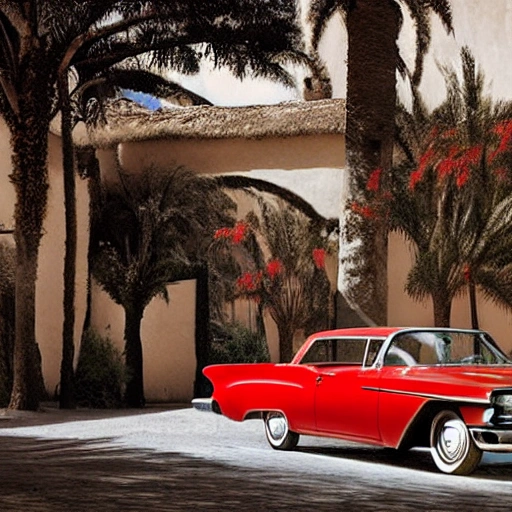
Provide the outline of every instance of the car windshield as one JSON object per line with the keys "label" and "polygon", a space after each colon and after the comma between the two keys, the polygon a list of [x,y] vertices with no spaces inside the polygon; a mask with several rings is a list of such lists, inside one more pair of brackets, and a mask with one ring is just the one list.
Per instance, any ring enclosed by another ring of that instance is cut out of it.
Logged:
{"label": "car windshield", "polygon": [[472,364],[498,365],[512,363],[499,348],[489,335],[481,332],[461,331],[439,331],[408,331],[397,334],[393,339],[384,357],[384,366],[405,366],[451,364],[457,365]]}

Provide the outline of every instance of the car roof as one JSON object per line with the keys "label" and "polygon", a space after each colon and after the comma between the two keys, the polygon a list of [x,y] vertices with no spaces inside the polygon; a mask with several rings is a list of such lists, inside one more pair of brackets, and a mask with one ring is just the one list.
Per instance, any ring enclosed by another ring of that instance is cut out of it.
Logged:
{"label": "car roof", "polygon": [[[380,326],[377,327],[373,326],[368,326],[366,327],[361,327],[345,328],[323,331],[314,333],[312,336],[316,338],[323,337],[355,336],[353,337],[364,336],[373,336],[386,337],[392,334],[405,329],[415,329],[415,327],[402,327]],[[429,328],[421,328],[425,330]]]}

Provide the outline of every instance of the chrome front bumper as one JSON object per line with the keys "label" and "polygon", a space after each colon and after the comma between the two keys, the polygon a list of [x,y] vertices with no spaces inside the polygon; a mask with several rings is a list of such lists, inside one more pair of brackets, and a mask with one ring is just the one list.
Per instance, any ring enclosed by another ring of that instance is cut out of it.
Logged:
{"label": "chrome front bumper", "polygon": [[512,430],[501,430],[488,428],[474,427],[470,427],[469,429],[477,447],[484,451],[497,452],[512,453]]}

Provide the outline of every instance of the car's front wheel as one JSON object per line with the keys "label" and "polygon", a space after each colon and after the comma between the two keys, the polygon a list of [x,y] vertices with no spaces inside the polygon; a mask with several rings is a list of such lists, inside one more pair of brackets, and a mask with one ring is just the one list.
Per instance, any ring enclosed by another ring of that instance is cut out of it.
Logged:
{"label": "car's front wheel", "polygon": [[457,475],[467,475],[473,472],[480,462],[482,455],[482,451],[476,446],[466,425],[459,415],[455,412],[451,410],[445,410],[438,413],[433,420],[431,428],[431,451],[434,462],[440,471],[447,473]]}
{"label": "car's front wheel", "polygon": [[297,446],[300,435],[289,430],[288,420],[283,413],[275,411],[276,412],[269,412],[264,415],[265,431],[267,439],[272,448],[279,450],[291,450]]}

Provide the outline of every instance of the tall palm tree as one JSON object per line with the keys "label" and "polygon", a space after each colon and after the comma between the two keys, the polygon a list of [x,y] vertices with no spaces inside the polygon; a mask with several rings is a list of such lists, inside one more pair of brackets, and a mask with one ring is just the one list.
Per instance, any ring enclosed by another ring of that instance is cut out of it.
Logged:
{"label": "tall palm tree", "polygon": [[[47,198],[47,158],[49,124],[56,111],[56,83],[59,67],[66,64],[68,57],[72,57],[79,46],[77,36],[86,34],[110,13],[119,8],[118,2],[111,1],[65,2],[32,0],[25,2],[4,1],[0,3],[0,66],[2,70],[0,82],[0,110],[10,130],[11,138],[13,171],[11,176],[16,192],[15,220],[16,260],[16,327],[14,358],[14,381],[10,407],[24,409],[37,409],[39,402],[39,394],[34,376],[38,374],[40,365],[35,337],[35,287],[38,253]],[[140,13],[140,5],[125,1],[124,8]]]}
{"label": "tall palm tree", "polygon": [[[423,59],[429,47],[431,34],[430,13],[438,15],[448,31],[452,31],[452,20],[449,0],[346,0],[311,0],[310,15],[312,25],[310,48],[316,49],[328,21],[333,14],[339,12],[343,16],[348,35],[347,72],[347,157],[352,179],[350,192],[354,199],[363,195],[370,172],[378,168],[383,169],[385,176],[391,168],[394,136],[396,98],[396,69],[409,75],[413,86],[417,86],[421,80]],[[344,294],[350,303],[359,306],[374,323],[386,323],[387,284],[387,226],[373,224],[370,230],[367,223],[358,221],[357,217],[350,220],[344,235],[349,251],[344,273],[354,276]],[[414,70],[408,73],[396,45],[402,22],[402,5],[405,5],[415,24],[416,32],[416,57]],[[350,307],[344,307],[341,315],[350,313]],[[363,319],[356,317],[350,322],[361,323]],[[363,243],[355,243],[359,238]]]}
{"label": "tall palm tree", "polygon": [[430,295],[433,301],[435,324],[442,326],[449,326],[452,299],[460,292],[468,288],[472,326],[478,328],[476,297],[477,288],[489,299],[504,307],[512,308],[512,284],[509,277],[512,266],[512,147],[512,103],[494,103],[484,95],[484,76],[476,67],[474,58],[466,47],[461,52],[463,78],[461,82],[454,70],[445,69],[447,100],[432,113],[428,113],[419,96],[415,96],[414,109],[411,114],[402,108],[398,117],[399,145],[403,154],[403,161],[394,174],[393,190],[397,198],[386,205],[390,208],[391,228],[403,233],[416,246],[416,259],[408,278],[407,290],[413,297],[420,298]]}
{"label": "tall palm tree", "polygon": [[[35,286],[38,253],[47,198],[47,142],[49,124],[56,111],[57,84],[71,65],[78,69],[80,80],[90,81],[109,68],[126,59],[150,51],[158,64],[180,64],[192,71],[201,51],[197,45],[205,42],[208,55],[220,65],[226,65],[243,75],[249,67],[256,73],[268,73],[287,78],[279,62],[280,51],[290,49],[299,42],[293,16],[294,9],[281,0],[270,5],[252,0],[250,6],[229,0],[222,0],[212,5],[197,1],[180,2],[124,0],[84,1],[31,0],[23,3],[3,0],[0,5],[0,109],[11,133],[13,170],[12,177],[17,196],[15,212],[17,257],[15,373],[11,408],[37,409],[39,402],[32,377],[38,364],[35,336]],[[258,66],[259,56],[274,54],[263,66]],[[71,352],[64,348],[69,361]],[[65,165],[70,166],[70,152]],[[65,331],[70,332],[68,321]],[[71,290],[65,297],[72,297]]]}
{"label": "tall palm tree", "polygon": [[93,227],[92,270],[94,276],[114,300],[125,309],[125,357],[128,374],[128,381],[125,396],[126,404],[133,407],[144,406],[143,365],[143,351],[140,330],[144,310],[154,296],[159,295],[167,299],[167,284],[182,279],[196,277],[198,268],[203,269],[205,265],[205,245],[215,229],[230,221],[228,214],[233,204],[220,190],[213,180],[179,168],[168,170],[146,169],[136,181],[130,183],[120,170],[121,183],[119,189],[107,191],[102,214]]}

